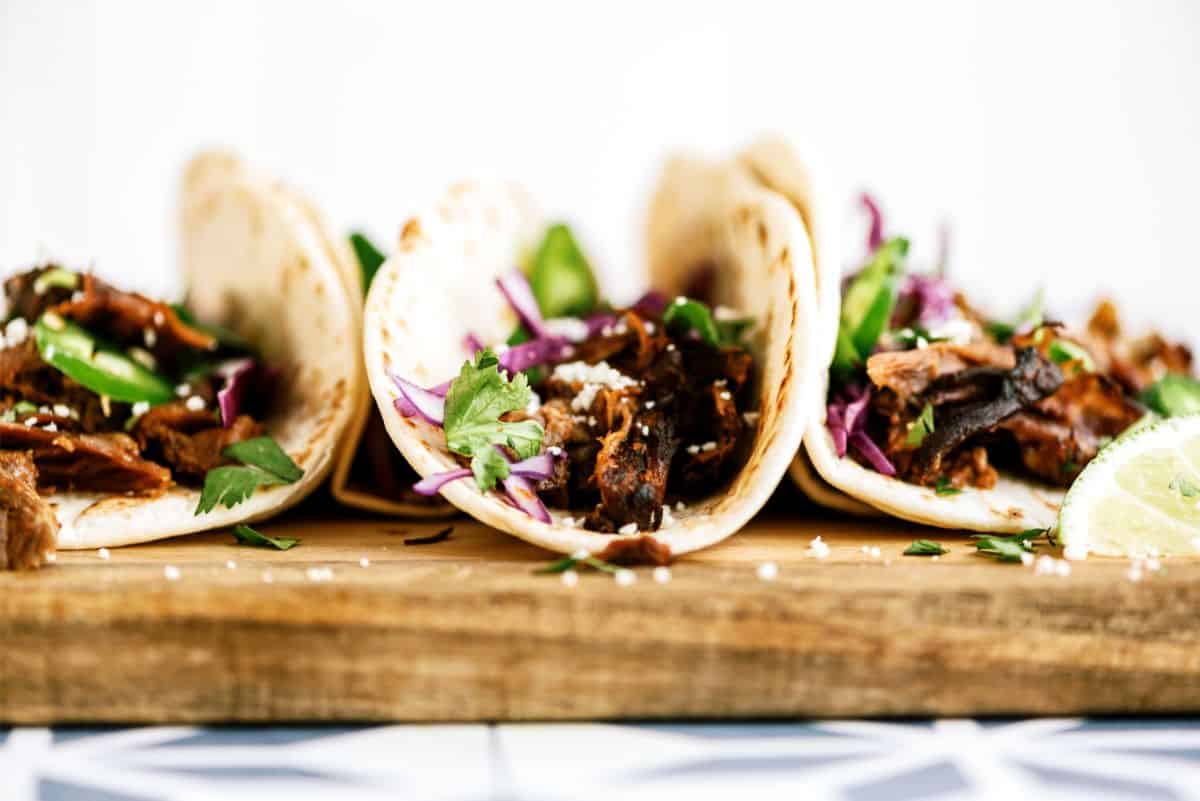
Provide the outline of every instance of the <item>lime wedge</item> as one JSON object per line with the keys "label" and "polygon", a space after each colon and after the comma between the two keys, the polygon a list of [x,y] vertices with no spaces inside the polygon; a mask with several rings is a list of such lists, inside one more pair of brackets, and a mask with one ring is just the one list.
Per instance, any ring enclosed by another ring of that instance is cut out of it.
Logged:
{"label": "lime wedge", "polygon": [[1200,414],[1159,421],[1117,439],[1100,453],[1078,477],[1069,490],[1060,511],[1058,536],[1065,548],[1112,556],[1138,557],[1200,553]]}

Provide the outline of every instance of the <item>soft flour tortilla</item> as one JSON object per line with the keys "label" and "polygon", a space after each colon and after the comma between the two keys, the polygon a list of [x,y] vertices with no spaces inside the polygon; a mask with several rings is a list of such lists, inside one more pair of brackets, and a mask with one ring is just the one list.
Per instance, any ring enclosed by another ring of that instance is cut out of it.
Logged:
{"label": "soft flour tortilla", "polygon": [[900,518],[939,527],[996,532],[1014,532],[1053,525],[1065,491],[1003,474],[992,490],[965,489],[959,494],[938,496],[935,490],[886,477],[847,458],[838,458],[825,424],[828,366],[832,361],[840,314],[840,268],[837,245],[829,237],[830,226],[822,226],[816,216],[818,191],[795,150],[782,138],[767,138],[749,147],[739,159],[762,185],[785,196],[816,231],[818,290],[822,331],[819,337],[825,367],[820,370],[804,443],[805,453],[798,454],[790,472],[797,484],[815,502],[836,509],[862,515],[872,514],[872,508]]}
{"label": "soft flour tortilla", "polygon": [[357,322],[340,270],[336,249],[325,239],[311,209],[284,187],[252,171],[229,154],[213,153],[197,156],[186,170],[182,187],[180,229],[180,257],[189,292],[189,304],[201,319],[221,322],[254,342],[263,359],[283,371],[273,412],[265,421],[267,431],[305,472],[302,478],[291,485],[262,488],[231,510],[221,506],[204,515],[194,515],[200,490],[178,486],[154,497],[86,493],[60,493],[51,497],[61,524],[58,547],[69,549],[125,545],[264,519],[298,502],[319,485],[332,468],[334,450],[350,422],[354,399],[364,392],[358,362]]}
{"label": "soft flour tortilla", "polygon": [[[740,169],[678,158],[667,165],[652,203],[648,221],[648,284],[669,293],[680,290],[694,269],[712,263],[722,277],[716,299],[754,316],[759,323],[749,338],[757,359],[758,428],[743,468],[726,489],[671,513],[677,522],[656,532],[624,536],[599,533],[560,524],[569,510],[551,509],[554,525],[538,522],[506,504],[494,493],[482,494],[470,480],[453,481],[442,490],[444,498],[482,522],[548,549],[569,553],[583,548],[597,554],[617,540],[654,539],[677,556],[715,543],[738,531],[762,506],[787,469],[804,433],[806,411],[813,408],[811,378],[821,366],[813,336],[816,308],[811,250],[804,224],[788,204],[748,179]],[[364,351],[371,389],[393,441],[422,477],[459,466],[446,451],[442,431],[415,418],[402,418],[392,407],[398,393],[386,372],[389,368],[422,386],[436,385],[456,375],[468,355],[462,343],[470,330],[486,341],[503,341],[516,321],[493,280],[513,268],[521,252],[534,243],[546,226],[526,195],[510,185],[471,183],[455,187],[439,205],[405,224],[396,254],[383,266],[372,286],[366,305]]]}

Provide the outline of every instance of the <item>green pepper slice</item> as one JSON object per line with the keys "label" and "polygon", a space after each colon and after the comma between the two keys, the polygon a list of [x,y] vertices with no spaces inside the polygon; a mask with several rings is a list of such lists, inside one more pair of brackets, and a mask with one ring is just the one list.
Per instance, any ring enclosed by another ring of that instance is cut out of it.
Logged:
{"label": "green pepper slice", "polygon": [[591,268],[568,227],[563,224],[555,224],[549,227],[533,258],[530,273],[530,285],[543,315],[548,318],[586,315],[594,309],[598,301],[599,290]]}
{"label": "green pepper slice", "polygon": [[35,340],[42,359],[91,391],[119,402],[131,403],[146,402],[153,404],[168,402],[173,396],[173,387],[166,378],[148,369],[109,346],[100,342],[85,329],[72,322],[64,320],[51,313],[40,317],[35,326]]}

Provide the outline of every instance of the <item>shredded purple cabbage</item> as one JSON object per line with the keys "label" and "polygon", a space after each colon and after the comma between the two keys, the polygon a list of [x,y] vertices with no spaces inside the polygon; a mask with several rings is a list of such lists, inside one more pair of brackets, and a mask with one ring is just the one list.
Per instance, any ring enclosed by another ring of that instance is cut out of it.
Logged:
{"label": "shredded purple cabbage", "polygon": [[451,470],[432,474],[413,485],[412,490],[420,495],[429,496],[437,494],[447,483],[472,476],[472,471],[468,468],[458,468]]}
{"label": "shredded purple cabbage", "polygon": [[952,316],[955,308],[955,291],[944,279],[931,275],[910,274],[906,279],[900,290],[898,307],[909,306],[916,310],[916,318],[920,325],[927,327],[933,326],[943,322]]}
{"label": "shredded purple cabbage", "polygon": [[528,280],[520,270],[514,270],[505,276],[496,279],[496,284],[518,317],[534,338],[541,338],[548,335],[539,306]]}
{"label": "shredded purple cabbage", "polygon": [[870,437],[866,429],[871,391],[869,387],[849,385],[828,404],[826,425],[834,442],[836,454],[844,458],[851,447],[868,462],[873,469],[884,475],[895,476],[897,471],[885,454]]}
{"label": "shredded purple cabbage", "polygon": [[[510,476],[501,482],[505,498],[511,505],[544,522],[550,522],[549,513],[536,494],[536,490],[530,481],[541,481],[552,477],[556,460],[565,456],[561,451],[557,454],[545,452],[514,463],[503,449],[497,448],[510,464]],[[435,495],[449,482],[473,476],[470,468],[456,468],[448,471],[432,474],[413,485],[413,490],[419,494],[427,496]]]}
{"label": "shredded purple cabbage", "polygon": [[587,335],[589,339],[603,333],[604,329],[617,325],[618,319],[615,315],[608,313],[599,313],[586,318],[585,322],[587,326]]}
{"label": "shredded purple cabbage", "polygon": [[644,294],[635,302],[631,308],[640,315],[644,317],[659,317],[664,311],[668,301],[664,294],[655,290],[650,290]]}
{"label": "shredded purple cabbage", "polygon": [[464,338],[464,346],[472,356],[473,356],[486,347],[481,340],[472,332],[468,332]]}
{"label": "shredded purple cabbage", "polygon": [[444,419],[445,396],[450,386],[449,382],[427,389],[418,386],[397,375],[389,370],[387,373],[401,394],[392,404],[403,417],[418,416],[435,425],[441,426]]}
{"label": "shredded purple cabbage", "polygon": [[880,247],[884,241],[882,213],[875,199],[868,193],[864,192],[861,196],[861,202],[870,216],[871,222],[868,237],[868,252],[872,253]]}
{"label": "shredded purple cabbage", "polygon": [[254,359],[248,357],[224,362],[216,367],[215,373],[224,379],[224,383],[217,396],[223,427],[228,428],[232,426],[240,411],[248,386],[258,366]]}
{"label": "shredded purple cabbage", "polygon": [[569,358],[574,352],[574,348],[567,339],[560,337],[541,337],[509,348],[499,355],[500,366],[511,373],[521,372],[532,367]]}

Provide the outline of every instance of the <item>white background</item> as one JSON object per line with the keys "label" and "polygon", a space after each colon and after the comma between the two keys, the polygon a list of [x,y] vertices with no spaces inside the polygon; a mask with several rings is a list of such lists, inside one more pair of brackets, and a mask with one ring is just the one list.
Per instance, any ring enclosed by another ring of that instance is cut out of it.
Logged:
{"label": "white background", "polygon": [[838,190],[824,201],[851,225],[854,192],[869,186],[885,201],[892,233],[910,233],[917,251],[928,254],[937,221],[954,223],[954,273],[998,312],[1015,307],[1041,283],[1061,315],[1080,309],[1103,289],[1118,295],[1131,318],[1157,321],[1175,334],[1200,335],[1196,309],[1200,155],[1200,2],[639,3],[260,3],[97,3],[0,0],[0,270],[11,271],[45,252],[72,259],[95,257],[97,270],[155,292],[177,292],[172,239],[174,184],[185,157],[202,145],[229,145],[308,192],[340,229],[362,224],[389,245],[404,216],[454,179],[482,172],[518,177],[538,193],[544,206],[573,220],[618,299],[634,291],[640,251],[640,218],[661,154],[682,146],[720,154],[767,129],[791,134]]}

